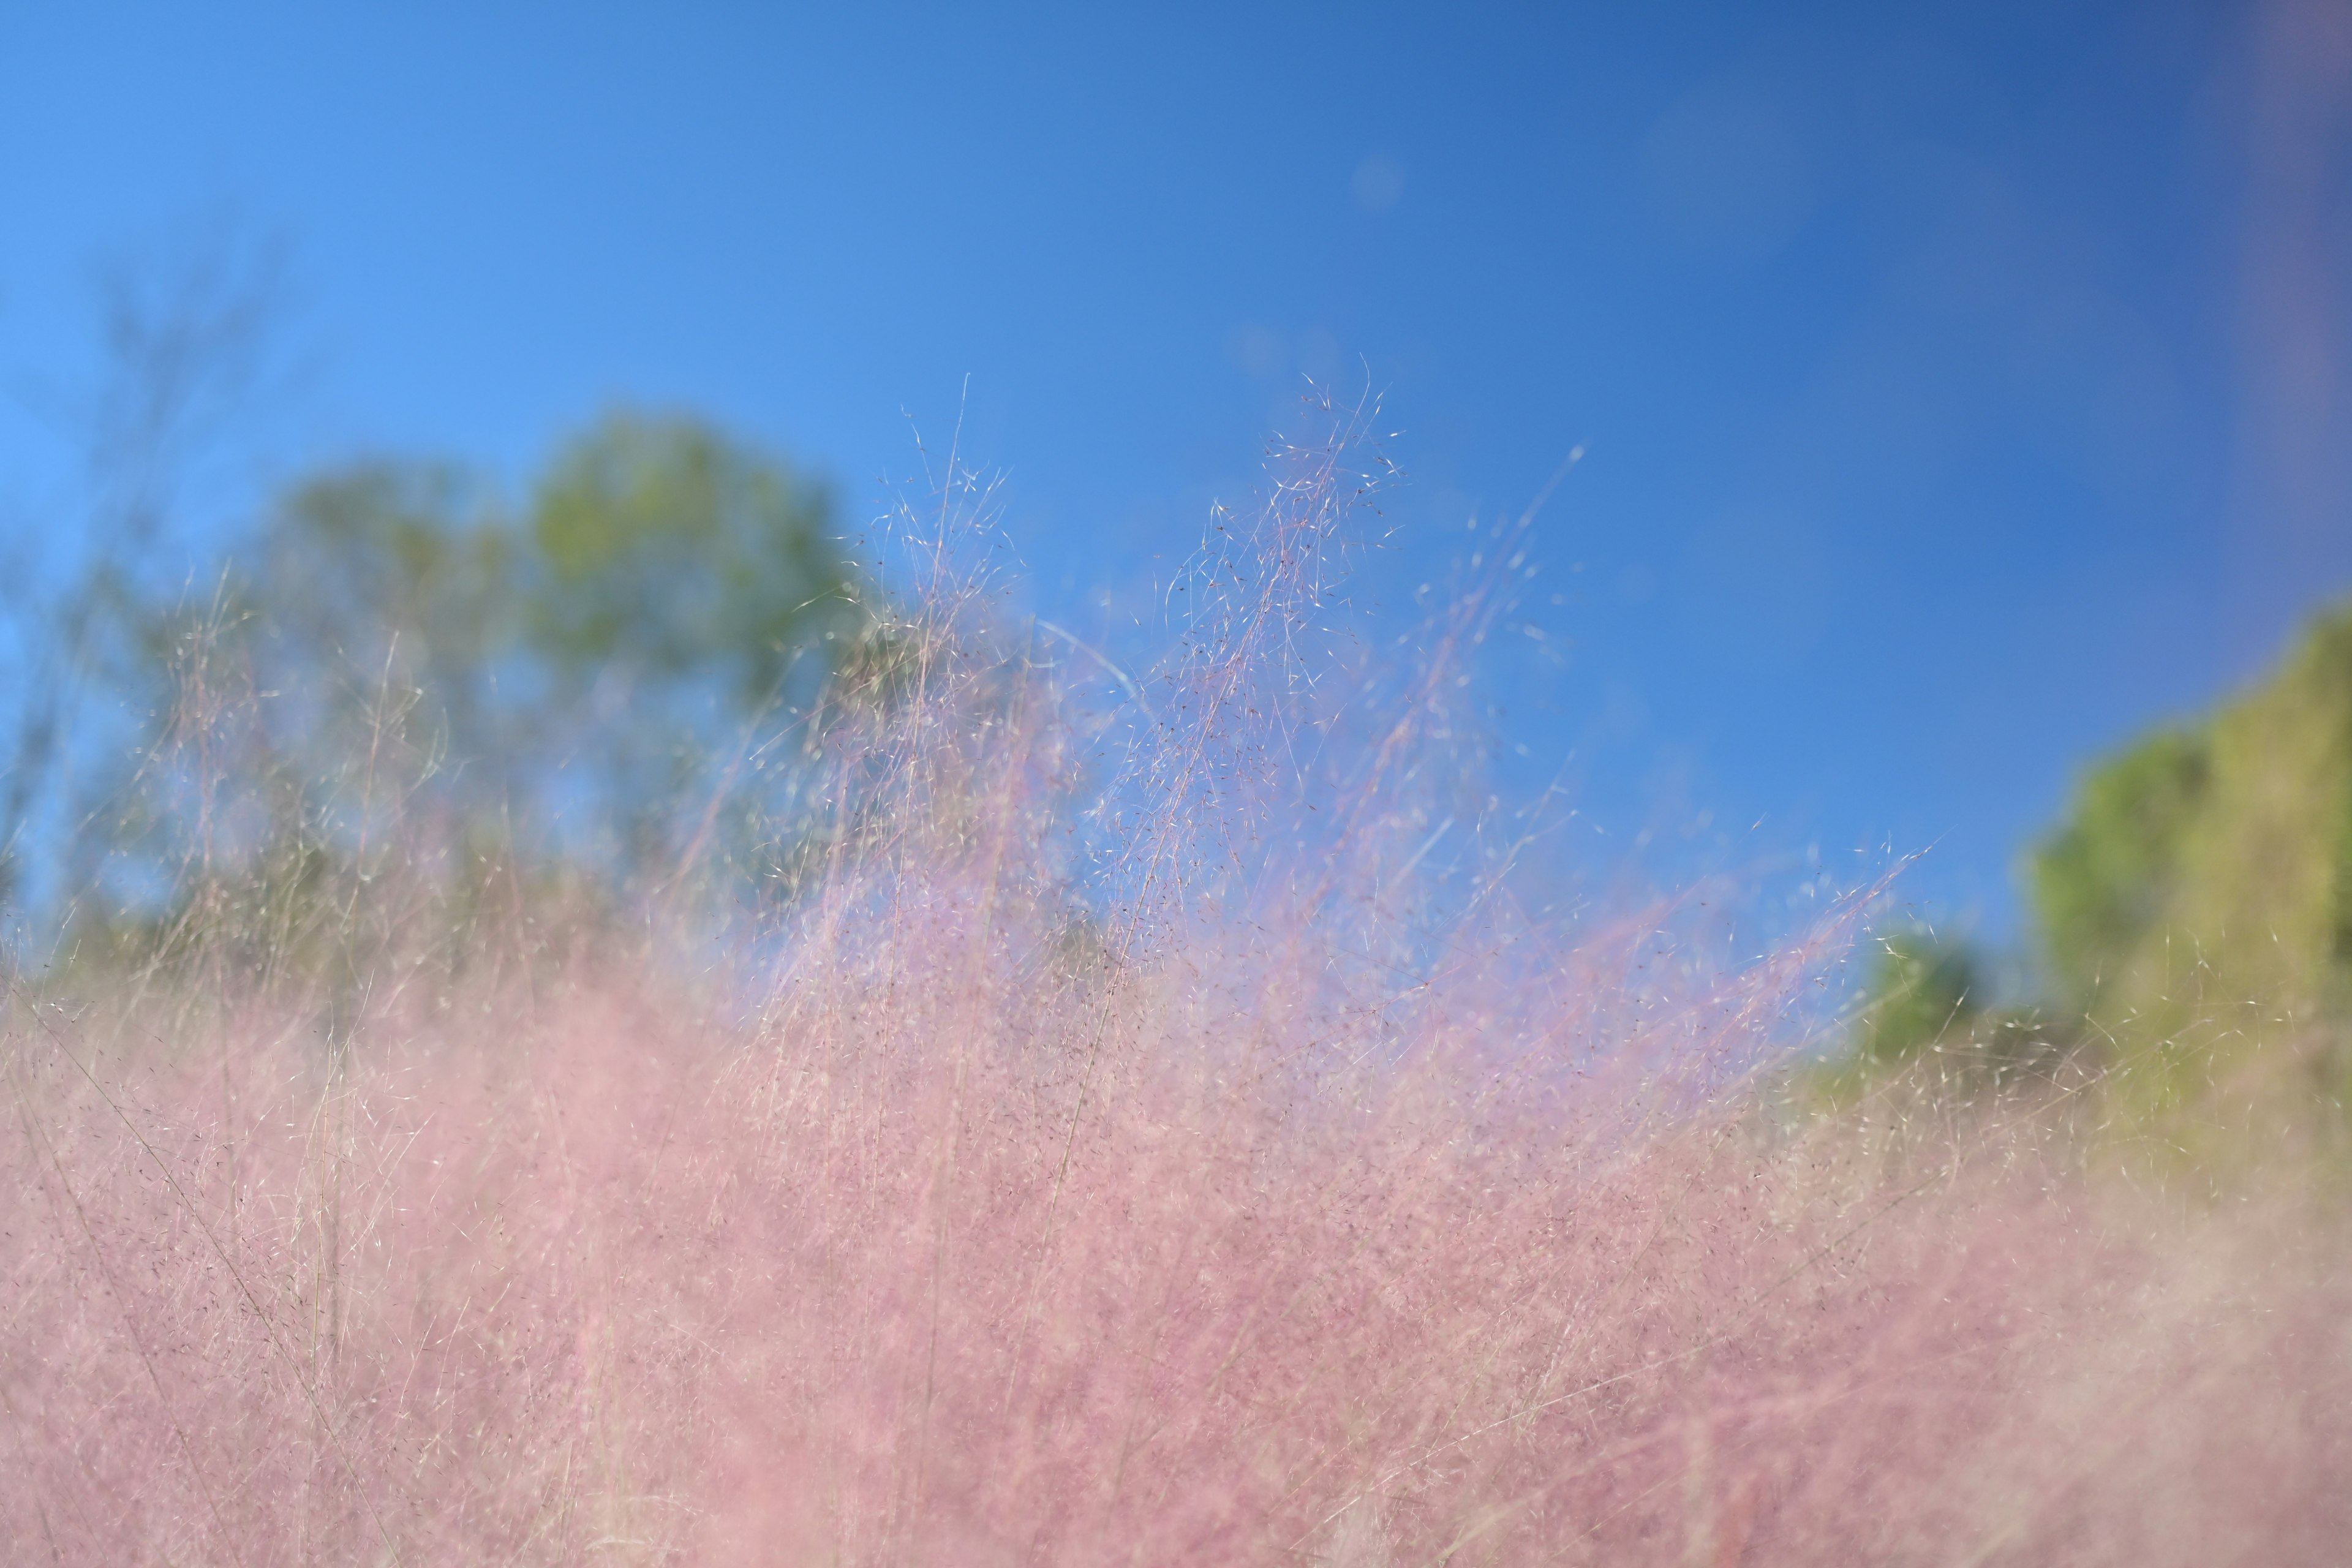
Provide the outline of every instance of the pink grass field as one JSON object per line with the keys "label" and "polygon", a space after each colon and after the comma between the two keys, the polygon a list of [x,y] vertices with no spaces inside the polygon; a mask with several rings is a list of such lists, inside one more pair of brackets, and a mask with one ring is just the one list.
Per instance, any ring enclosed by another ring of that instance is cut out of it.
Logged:
{"label": "pink grass field", "polygon": [[1775,1086],[1852,931],[1853,908],[1738,963],[1666,908],[1548,925],[1499,871],[1452,891],[1417,861],[1442,811],[1453,663],[1497,611],[1478,586],[1338,763],[1296,761],[1328,699],[1295,677],[1349,488],[1336,449],[1297,454],[1247,545],[1201,573],[1223,595],[1142,691],[1151,721],[1116,746],[1071,698],[1083,664],[1011,657],[971,581],[927,583],[905,697],[811,743],[814,834],[795,895],[751,931],[683,913],[581,916],[547,893],[461,901],[424,825],[360,833],[350,881],[297,917],[208,856],[163,957],[9,987],[0,1237],[0,1558],[11,1563],[2319,1563],[2352,1554],[2352,1253],[2328,1204],[2289,1179],[2184,1200],[2082,1147],[2073,1089],[1951,1107],[1895,1085],[1853,1112],[1809,1111]]}

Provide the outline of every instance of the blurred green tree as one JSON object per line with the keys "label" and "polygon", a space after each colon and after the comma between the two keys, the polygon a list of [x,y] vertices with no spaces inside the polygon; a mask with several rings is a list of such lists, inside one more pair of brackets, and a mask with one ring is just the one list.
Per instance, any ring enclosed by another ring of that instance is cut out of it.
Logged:
{"label": "blurred green tree", "polygon": [[568,846],[638,861],[655,849],[677,792],[732,751],[747,724],[807,702],[861,650],[872,629],[868,588],[834,535],[827,489],[697,418],[616,413],[565,444],[519,511],[500,505],[489,487],[452,465],[372,458],[299,483],[269,514],[233,600],[240,649],[270,704],[270,748],[320,795],[350,796],[354,765],[392,761],[461,818],[533,811]]}
{"label": "blurred green tree", "polygon": [[527,639],[560,682],[573,689],[620,669],[635,677],[710,684],[711,694],[740,712],[777,700],[796,658],[813,647],[856,634],[864,619],[856,574],[832,536],[829,491],[695,420],[619,415],[608,417],[567,447],[541,482],[528,521]]}
{"label": "blurred green tree", "polygon": [[1872,1065],[1891,1066],[1910,1059],[1946,1037],[1966,1036],[1985,1005],[1979,961],[1969,944],[1920,929],[1881,937],[1860,1016],[1857,1042],[1860,1055]]}
{"label": "blurred green tree", "polygon": [[2352,608],[2314,622],[2271,675],[2194,726],[2164,731],[2092,770],[2082,781],[2066,818],[2032,856],[2029,879],[2042,942],[2057,984],[2111,1044],[2117,1105],[2130,1113],[2258,1101],[2291,1081],[2301,1104],[2339,1103],[2352,1084]]}
{"label": "blurred green tree", "polygon": [[284,496],[265,526],[257,569],[243,583],[237,607],[257,623],[267,650],[268,689],[304,700],[302,720],[319,738],[345,745],[332,721],[353,707],[341,699],[383,686],[415,696],[432,726],[462,755],[486,753],[501,727],[489,677],[515,645],[519,543],[483,487],[454,465],[371,459],[310,478]]}
{"label": "blurred green tree", "polygon": [[2067,819],[2031,857],[2030,889],[2053,978],[2068,1005],[2087,1010],[2095,1005],[2103,980],[2121,974],[2138,945],[2167,919],[2179,879],[2184,839],[2206,801],[2211,776],[2211,744],[2204,729],[2167,728],[2131,746],[2083,779]]}

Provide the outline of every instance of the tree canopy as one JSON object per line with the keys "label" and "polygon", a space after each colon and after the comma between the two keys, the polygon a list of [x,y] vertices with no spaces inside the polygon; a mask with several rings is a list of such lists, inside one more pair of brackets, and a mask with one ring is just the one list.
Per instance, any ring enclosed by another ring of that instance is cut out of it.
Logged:
{"label": "tree canopy", "polygon": [[233,581],[228,638],[270,700],[264,729],[272,752],[331,795],[355,756],[379,756],[393,731],[437,801],[457,816],[521,812],[572,846],[636,857],[658,837],[658,814],[763,715],[780,724],[812,700],[873,630],[869,587],[834,534],[832,497],[824,486],[697,418],[614,413],[565,443],[518,507],[477,476],[446,462],[374,458],[341,465],[294,485],[271,510]]}
{"label": "tree canopy", "polygon": [[2193,1103],[2219,1091],[2242,1099],[2291,1062],[2300,1094],[2339,1102],[2352,1088],[2352,1056],[2344,1039],[2352,1023],[2352,608],[2313,623],[2271,675],[2194,725],[2164,731],[2095,768],[2084,777],[2067,816],[2030,863],[2036,918],[2053,971],[2097,1030],[2123,1042],[2126,1085],[2147,1104]]}

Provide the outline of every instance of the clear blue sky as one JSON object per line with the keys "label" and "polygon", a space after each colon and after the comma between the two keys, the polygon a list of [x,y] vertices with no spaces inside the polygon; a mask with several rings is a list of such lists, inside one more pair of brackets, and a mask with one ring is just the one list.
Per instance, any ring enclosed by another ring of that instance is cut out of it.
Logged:
{"label": "clear blue sky", "polygon": [[906,418],[941,434],[970,376],[966,448],[1009,477],[1009,524],[1048,614],[1098,620],[1143,601],[1154,569],[1194,542],[1209,499],[1246,490],[1262,435],[1304,371],[1382,394],[1408,480],[1389,512],[1404,528],[1372,586],[1433,576],[1469,511],[1518,507],[1576,443],[1590,455],[1538,532],[1548,574],[1529,613],[1570,657],[1498,668],[1496,689],[1527,778],[1569,764],[1588,812],[1623,833],[1708,810],[1781,847],[1937,847],[1911,885],[1921,900],[2011,928],[2012,858],[2097,748],[2221,694],[2275,654],[2295,619],[2352,584],[2352,5],[1971,3],[1952,5],[1030,7],[0,5],[0,489],[12,526],[40,526],[57,488],[48,396],[88,363],[91,267],[159,247],[222,210],[293,244],[289,340],[308,369],[271,428],[279,468],[372,447],[464,455],[520,479],[560,434],[612,401],[693,405],[835,477],[854,521],[915,466]]}

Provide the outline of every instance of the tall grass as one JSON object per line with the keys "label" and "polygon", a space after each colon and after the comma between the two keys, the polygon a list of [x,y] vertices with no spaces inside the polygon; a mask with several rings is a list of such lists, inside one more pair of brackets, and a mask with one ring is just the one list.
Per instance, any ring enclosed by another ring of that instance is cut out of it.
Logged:
{"label": "tall grass", "polygon": [[[677,875],[617,904],[467,847],[375,776],[301,855],[209,837],[141,947],[14,974],[6,1016],[0,1552],[20,1563],[2185,1563],[2338,1561],[2352,1532],[2352,1297],[2339,1226],[2284,1188],[2187,1205],[2082,1159],[2066,1084],[1961,1108],[1896,1087],[1820,1119],[1775,1100],[1776,1068],[1818,1019],[1856,906],[1741,962],[1695,897],[1565,924],[1538,916],[1518,866],[1529,836],[1464,782],[1459,676],[1505,601],[1525,525],[1497,530],[1415,664],[1384,685],[1326,647],[1324,582],[1364,479],[1342,440],[1282,454],[1265,512],[1223,522],[1182,586],[1196,605],[1168,662],[1140,679],[1003,616],[952,510],[908,530],[923,579],[875,700],[840,703],[760,795],[682,803]],[[206,823],[236,781],[204,778]]]}

